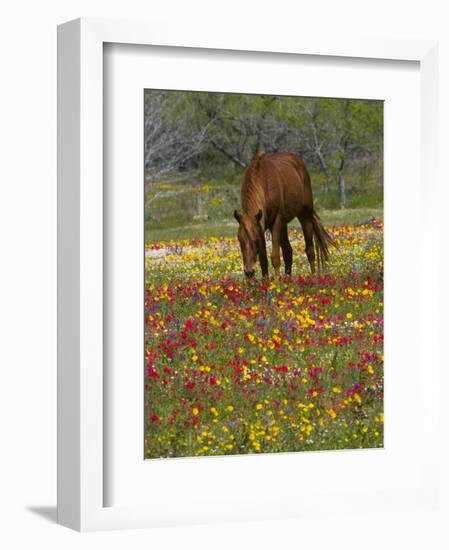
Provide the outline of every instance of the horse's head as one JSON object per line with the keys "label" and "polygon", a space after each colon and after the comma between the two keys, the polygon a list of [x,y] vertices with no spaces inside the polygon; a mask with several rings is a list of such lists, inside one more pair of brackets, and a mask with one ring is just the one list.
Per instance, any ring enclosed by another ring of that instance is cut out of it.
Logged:
{"label": "horse's head", "polygon": [[242,253],[244,269],[244,272],[247,278],[252,278],[255,273],[255,266],[262,246],[264,246],[264,236],[260,221],[262,217],[262,211],[260,210],[254,215],[245,213],[239,214],[235,209],[234,216],[239,224],[238,237]]}

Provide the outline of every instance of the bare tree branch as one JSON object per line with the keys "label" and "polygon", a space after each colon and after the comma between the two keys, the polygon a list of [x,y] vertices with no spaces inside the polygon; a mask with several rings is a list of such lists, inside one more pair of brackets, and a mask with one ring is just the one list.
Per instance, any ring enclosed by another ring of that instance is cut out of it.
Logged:
{"label": "bare tree branch", "polygon": [[234,162],[237,166],[244,168],[246,165],[245,163],[231,153],[227,151],[213,139],[211,139],[210,142],[214,147],[226,157],[230,160]]}

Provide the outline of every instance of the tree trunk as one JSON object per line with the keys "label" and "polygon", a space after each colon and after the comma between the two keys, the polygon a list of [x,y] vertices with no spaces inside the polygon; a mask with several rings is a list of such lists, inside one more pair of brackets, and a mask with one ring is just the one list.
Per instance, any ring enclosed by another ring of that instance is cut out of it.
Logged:
{"label": "tree trunk", "polygon": [[345,187],[344,166],[344,159],[342,159],[339,169],[338,187],[339,191],[339,195],[340,209],[344,209],[346,205],[346,191]]}
{"label": "tree trunk", "polygon": [[201,218],[203,216],[202,199],[202,194],[200,189],[197,194],[197,214],[198,218]]}
{"label": "tree trunk", "polygon": [[193,217],[194,220],[199,221],[204,221],[208,219],[208,215],[204,212],[203,205],[203,198],[201,189],[198,189],[197,194],[197,212]]}

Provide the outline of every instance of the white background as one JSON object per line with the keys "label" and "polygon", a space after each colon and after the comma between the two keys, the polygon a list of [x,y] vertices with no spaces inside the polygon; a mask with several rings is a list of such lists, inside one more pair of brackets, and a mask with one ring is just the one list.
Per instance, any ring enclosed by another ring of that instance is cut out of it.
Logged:
{"label": "white background", "polygon": [[[372,517],[367,516],[244,524],[79,535],[54,524],[56,491],[56,25],[81,15],[133,19],[161,19],[182,18],[191,28],[193,37],[208,21],[228,23],[231,34],[233,24],[263,27],[270,33],[300,33],[302,28],[316,27],[317,35],[338,32],[342,35],[363,28],[370,35],[439,38],[447,69],[449,57],[448,19],[443,9],[444,2],[379,1],[363,4],[358,1],[324,2],[251,1],[231,0],[224,2],[175,1],[157,2],[130,0],[118,2],[102,0],[53,2],[46,0],[35,2],[19,0],[2,10],[0,112],[1,157],[0,168],[1,317],[0,364],[1,371],[0,402],[0,507],[0,545],[5,548],[35,547],[58,548],[123,548],[262,548],[289,547],[378,548],[383,545],[413,548],[448,548],[447,529],[443,527],[443,511],[413,515],[401,513]],[[440,113],[441,122],[440,145],[442,151],[449,151],[447,101]],[[440,94],[449,97],[447,71],[441,80]],[[443,407],[442,435],[447,433],[447,407]],[[447,207],[447,192],[440,202],[443,220]],[[447,472],[442,472],[447,503]],[[440,391],[443,397],[447,376],[445,372]],[[430,318],[429,323],[448,322]],[[449,278],[446,266],[442,280]],[[441,154],[441,165],[448,157]]]}

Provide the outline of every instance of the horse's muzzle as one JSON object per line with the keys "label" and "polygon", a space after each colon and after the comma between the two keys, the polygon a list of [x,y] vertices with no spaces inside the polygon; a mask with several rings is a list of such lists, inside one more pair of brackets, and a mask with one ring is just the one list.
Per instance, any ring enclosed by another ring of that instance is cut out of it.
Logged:
{"label": "horse's muzzle", "polygon": [[247,271],[245,270],[244,272],[246,277],[251,278],[254,276],[255,272],[255,270]]}

